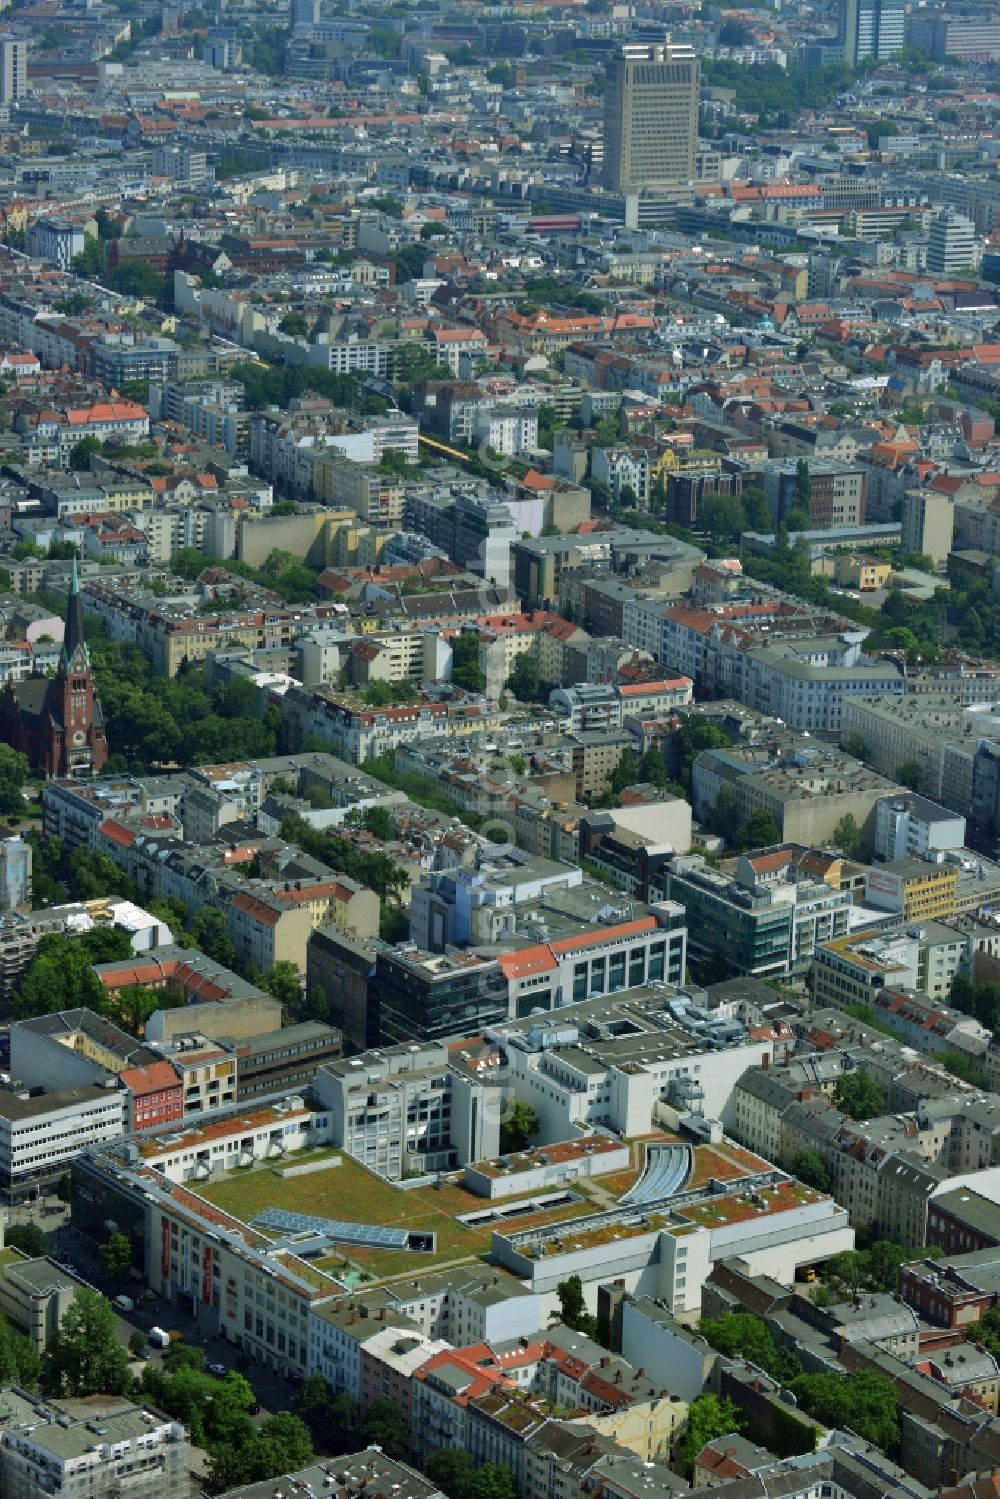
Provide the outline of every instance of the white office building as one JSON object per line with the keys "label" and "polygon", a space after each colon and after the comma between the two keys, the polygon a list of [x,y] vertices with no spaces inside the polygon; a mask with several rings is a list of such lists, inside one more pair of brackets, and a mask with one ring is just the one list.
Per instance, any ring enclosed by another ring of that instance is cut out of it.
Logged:
{"label": "white office building", "polygon": [[964,817],[914,793],[888,797],[876,804],[874,856],[877,860],[889,862],[908,857],[921,857],[932,852],[960,849],[965,845],[966,821]]}
{"label": "white office building", "polygon": [[0,1092],[0,1182],[14,1192],[62,1172],[83,1148],[120,1137],[124,1132],[127,1095],[126,1090],[112,1091],[102,1087],[82,1087],[28,1099],[12,1092]]}
{"label": "white office building", "polygon": [[927,256],[927,268],[932,274],[947,277],[953,276],[973,264],[975,256],[976,237],[974,225],[970,219],[950,208],[946,208],[932,218],[930,222]]}

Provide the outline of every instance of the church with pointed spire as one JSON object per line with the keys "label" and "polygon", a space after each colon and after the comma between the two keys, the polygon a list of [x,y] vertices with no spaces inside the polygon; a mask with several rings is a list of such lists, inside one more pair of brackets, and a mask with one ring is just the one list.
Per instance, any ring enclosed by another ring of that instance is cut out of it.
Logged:
{"label": "church with pointed spire", "polygon": [[0,697],[0,733],[13,748],[25,754],[32,768],[50,777],[87,776],[101,772],[108,757],[103,716],[84,635],[82,602],[76,560],[73,561],[63,643],[55,676],[35,675],[15,684],[8,680]]}

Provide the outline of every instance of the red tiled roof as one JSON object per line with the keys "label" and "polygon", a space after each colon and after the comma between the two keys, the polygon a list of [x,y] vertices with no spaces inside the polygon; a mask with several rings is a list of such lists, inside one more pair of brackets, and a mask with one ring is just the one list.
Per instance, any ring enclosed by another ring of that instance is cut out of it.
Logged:
{"label": "red tiled roof", "polygon": [[122,848],[130,848],[135,842],[137,834],[134,830],[127,828],[117,821],[109,819],[102,823],[99,829],[100,833]]}

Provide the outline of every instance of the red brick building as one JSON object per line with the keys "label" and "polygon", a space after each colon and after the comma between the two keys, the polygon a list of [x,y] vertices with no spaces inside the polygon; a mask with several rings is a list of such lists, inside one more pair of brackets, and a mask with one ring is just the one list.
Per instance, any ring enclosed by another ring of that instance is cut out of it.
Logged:
{"label": "red brick building", "polygon": [[129,1129],[133,1131],[157,1127],[182,1119],[184,1114],[183,1085],[180,1076],[168,1060],[125,1068],[119,1075],[129,1091]]}
{"label": "red brick building", "polygon": [[26,755],[32,768],[52,777],[82,776],[100,773],[108,758],[103,715],[84,637],[82,608],[77,571],[74,561],[64,637],[58,671],[54,677],[34,675],[18,683],[7,682],[0,698],[0,734],[14,749]]}

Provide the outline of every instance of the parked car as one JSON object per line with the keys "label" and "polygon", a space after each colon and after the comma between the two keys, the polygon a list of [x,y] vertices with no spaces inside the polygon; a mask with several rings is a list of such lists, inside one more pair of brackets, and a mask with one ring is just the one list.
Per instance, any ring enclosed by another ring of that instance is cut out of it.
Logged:
{"label": "parked car", "polygon": [[205,1367],[207,1371],[212,1375],[219,1378],[225,1377],[228,1371],[225,1365],[217,1362],[208,1362]]}

